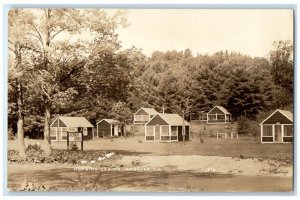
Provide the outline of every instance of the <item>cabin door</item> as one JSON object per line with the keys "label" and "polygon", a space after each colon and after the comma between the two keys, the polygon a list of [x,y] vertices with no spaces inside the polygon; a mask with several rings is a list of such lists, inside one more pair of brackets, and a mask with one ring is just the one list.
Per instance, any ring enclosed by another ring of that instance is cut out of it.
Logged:
{"label": "cabin door", "polygon": [[160,127],[161,126],[157,125],[155,127],[155,139],[156,141],[160,141]]}
{"label": "cabin door", "polygon": [[278,143],[282,142],[282,132],[281,125],[273,125],[275,126],[274,129],[274,134],[275,138],[274,136],[274,142],[280,142]]}
{"label": "cabin door", "polygon": [[112,125],[112,135],[114,136],[118,136],[118,125]]}

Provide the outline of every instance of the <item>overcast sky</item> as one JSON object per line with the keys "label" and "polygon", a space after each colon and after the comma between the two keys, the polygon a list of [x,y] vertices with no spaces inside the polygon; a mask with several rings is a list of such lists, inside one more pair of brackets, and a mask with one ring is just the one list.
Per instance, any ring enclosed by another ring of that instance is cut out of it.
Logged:
{"label": "overcast sky", "polygon": [[187,48],[191,49],[194,55],[198,53],[203,54],[211,54],[217,51],[224,50],[233,51],[252,56],[259,56],[266,57],[272,47],[273,40],[293,40],[293,14],[292,10],[265,10],[241,9],[237,10],[219,9],[212,10],[204,9],[160,9],[130,9],[127,16],[130,26],[126,28],[118,29],[118,33],[124,47],[129,48],[134,45],[135,47],[143,49],[143,53],[150,56],[152,52],[157,50],[161,51],[174,50],[183,51]]}

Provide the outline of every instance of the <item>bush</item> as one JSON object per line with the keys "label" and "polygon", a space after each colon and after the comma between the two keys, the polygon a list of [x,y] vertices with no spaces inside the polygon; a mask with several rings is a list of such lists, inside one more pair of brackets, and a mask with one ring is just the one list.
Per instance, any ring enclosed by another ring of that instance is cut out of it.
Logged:
{"label": "bush", "polygon": [[200,143],[204,143],[204,138],[202,137],[200,137]]}
{"label": "bush", "polygon": [[237,129],[239,134],[245,134],[253,136],[255,136],[259,135],[260,131],[260,127],[258,122],[257,121],[253,121],[248,119],[247,118],[242,116],[242,117],[239,118],[238,121]]}
{"label": "bush", "polygon": [[134,159],[136,160],[132,160],[131,164],[134,166],[137,166],[141,164],[141,161],[138,159]]}
{"label": "bush", "polygon": [[14,134],[12,128],[9,128],[8,131],[8,140],[14,140]]}
{"label": "bush", "polygon": [[29,144],[26,149],[26,154],[30,155],[41,154],[43,153],[43,150],[42,150],[40,145],[36,144]]}
{"label": "bush", "polygon": [[23,182],[19,188],[18,187],[18,191],[47,191],[47,190],[43,183],[41,183],[34,181],[28,181],[25,177],[23,181]]}
{"label": "bush", "polygon": [[71,146],[70,150],[71,149],[73,151],[77,151],[79,149],[76,143],[72,143]]}

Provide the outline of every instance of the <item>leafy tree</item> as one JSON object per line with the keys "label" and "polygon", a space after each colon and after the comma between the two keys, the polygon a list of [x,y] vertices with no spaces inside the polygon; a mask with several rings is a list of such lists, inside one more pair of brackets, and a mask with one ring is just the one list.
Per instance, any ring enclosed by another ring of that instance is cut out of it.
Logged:
{"label": "leafy tree", "polygon": [[270,56],[271,72],[275,84],[284,88],[289,92],[290,92],[290,95],[293,95],[293,45],[291,41],[274,41],[273,45],[275,49],[270,52]]}
{"label": "leafy tree", "polygon": [[[75,9],[46,9],[38,10],[37,17],[31,23],[30,35],[36,40],[36,50],[40,53],[36,53],[33,57],[33,62],[35,67],[35,71],[32,76],[34,81],[30,86],[35,96],[41,98],[38,100],[44,104],[44,146],[46,154],[51,154],[52,151],[50,141],[50,124],[51,110],[60,107],[64,108],[74,100],[79,90],[83,93],[89,88],[83,88],[84,84],[74,85],[73,81],[80,71],[82,73],[86,63],[86,58],[94,49],[88,47],[97,47],[94,44],[100,44],[109,48],[108,44],[113,43],[108,41],[115,37],[113,30],[120,24],[117,22],[118,16],[108,17],[104,11],[94,9],[82,11]],[[80,39],[74,43],[68,38],[80,34],[84,30],[90,34],[92,41]],[[79,76],[78,79],[83,80],[85,76]],[[55,105],[58,101],[61,105]],[[89,44],[93,41],[93,46]]]}
{"label": "leafy tree", "polygon": [[[26,156],[25,152],[24,133],[24,110],[23,91],[23,87],[24,81],[28,68],[28,61],[27,63],[28,56],[25,51],[31,49],[30,42],[26,34],[28,27],[28,23],[32,18],[31,14],[20,9],[11,9],[8,14],[9,46],[10,53],[9,54],[9,81],[10,85],[9,90],[9,94],[13,94],[12,93],[15,87],[16,91],[13,98],[14,100],[10,101],[9,108],[9,114],[13,110],[17,109],[17,124],[18,146],[19,156],[24,157]],[[12,97],[11,95],[8,96]]]}

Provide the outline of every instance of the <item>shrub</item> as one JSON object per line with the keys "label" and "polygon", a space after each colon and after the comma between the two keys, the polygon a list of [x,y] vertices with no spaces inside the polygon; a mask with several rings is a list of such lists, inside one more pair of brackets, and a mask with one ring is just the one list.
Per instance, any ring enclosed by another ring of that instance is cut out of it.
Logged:
{"label": "shrub", "polygon": [[42,150],[40,145],[36,144],[29,144],[26,149],[26,154],[30,155],[35,154],[42,154],[43,152],[43,150]]}
{"label": "shrub", "polygon": [[12,128],[9,128],[8,131],[8,140],[14,140],[14,134]]}
{"label": "shrub", "polygon": [[133,166],[137,166],[141,164],[141,163],[139,159],[136,159],[131,162],[131,163]]}
{"label": "shrub", "polygon": [[256,136],[260,133],[260,127],[258,122],[257,121],[253,121],[248,119],[247,118],[242,116],[238,120],[237,129],[239,134],[245,134],[249,135]]}
{"label": "shrub", "polygon": [[23,181],[23,182],[19,188],[18,191],[45,191],[47,190],[45,186],[44,187],[43,183],[39,183],[35,181],[28,181],[25,177]]}
{"label": "shrub", "polygon": [[78,149],[78,147],[76,143],[72,143],[71,146],[70,150],[71,149],[73,151],[77,151]]}
{"label": "shrub", "polygon": [[200,137],[200,143],[204,143],[204,138],[202,137]]}

